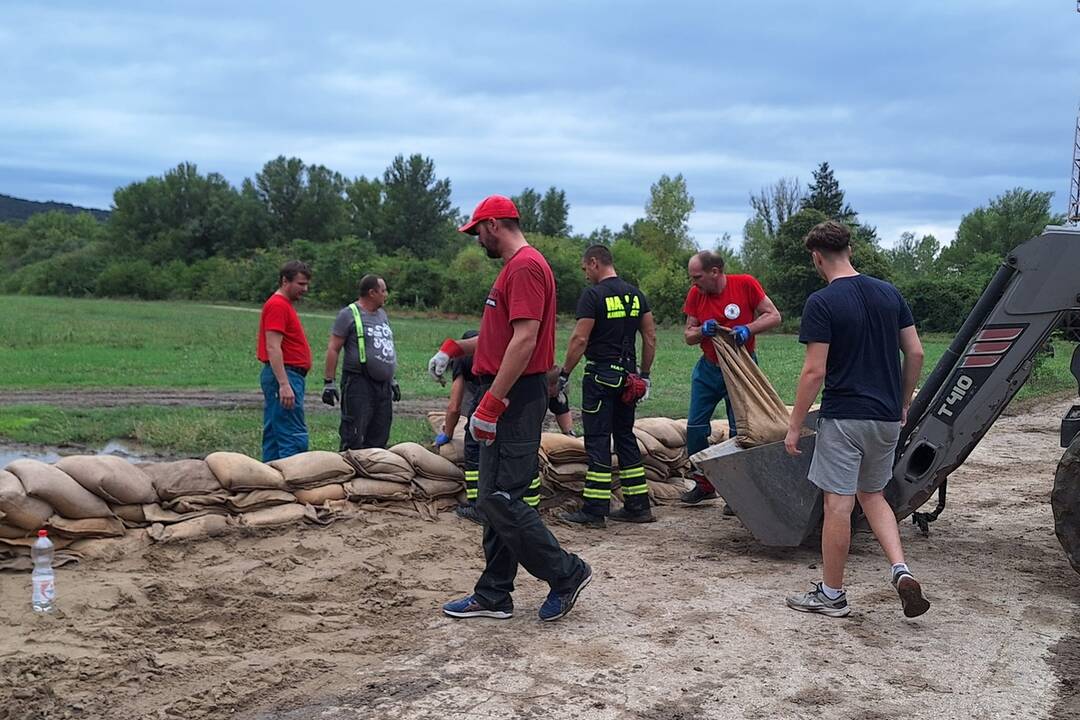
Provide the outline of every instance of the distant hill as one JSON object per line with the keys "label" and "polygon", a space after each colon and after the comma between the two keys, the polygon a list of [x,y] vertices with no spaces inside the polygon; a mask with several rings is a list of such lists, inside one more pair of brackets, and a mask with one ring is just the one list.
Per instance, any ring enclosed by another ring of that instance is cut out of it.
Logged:
{"label": "distant hill", "polygon": [[88,212],[101,222],[107,221],[110,216],[110,212],[105,210],[80,207],[65,203],[53,202],[41,202],[22,199],[0,194],[0,222],[23,222],[35,214],[53,211],[58,211],[73,214]]}

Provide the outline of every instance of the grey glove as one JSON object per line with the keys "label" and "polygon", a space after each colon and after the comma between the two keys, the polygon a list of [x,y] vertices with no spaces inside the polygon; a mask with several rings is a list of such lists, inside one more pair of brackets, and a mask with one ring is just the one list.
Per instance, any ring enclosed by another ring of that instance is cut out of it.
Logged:
{"label": "grey glove", "polygon": [[330,406],[333,406],[340,401],[340,395],[333,378],[328,380],[324,380],[324,388],[322,394],[322,402]]}
{"label": "grey glove", "polygon": [[400,388],[398,383],[395,378],[391,382],[391,387],[392,401],[396,402],[400,401],[402,397]]}

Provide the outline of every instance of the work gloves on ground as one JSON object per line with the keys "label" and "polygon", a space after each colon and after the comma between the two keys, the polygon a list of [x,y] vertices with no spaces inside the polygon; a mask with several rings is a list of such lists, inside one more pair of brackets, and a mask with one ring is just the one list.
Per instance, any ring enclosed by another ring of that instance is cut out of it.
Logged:
{"label": "work gloves on ground", "polygon": [[753,334],[746,325],[737,325],[729,329],[729,331],[736,345],[741,347],[747,343]]}
{"label": "work gloves on ground", "polygon": [[478,406],[470,418],[469,431],[474,439],[487,445],[491,445],[495,441],[498,419],[508,406],[507,402],[498,398],[488,391],[483,396]]}
{"label": "work gloves on ground", "polygon": [[719,323],[714,319],[708,319],[700,326],[702,335],[708,337],[713,337],[717,335],[721,327]]}
{"label": "work gloves on ground", "polygon": [[452,339],[448,338],[442,344],[438,352],[429,360],[428,367],[428,371],[432,378],[441,384],[445,385],[445,374],[449,364],[450,360],[461,356],[465,353],[458,343]]}
{"label": "work gloves on ground", "polygon": [[402,396],[401,392],[400,387],[396,379],[392,379],[390,384],[392,401],[397,402],[401,400]]}
{"label": "work gloves on ground", "polygon": [[444,432],[440,432],[435,438],[434,443],[435,447],[440,447],[451,442],[451,438]]}
{"label": "work gloves on ground", "polygon": [[334,379],[324,380],[324,386],[321,398],[323,403],[333,407],[340,400],[340,395],[335,383]]}

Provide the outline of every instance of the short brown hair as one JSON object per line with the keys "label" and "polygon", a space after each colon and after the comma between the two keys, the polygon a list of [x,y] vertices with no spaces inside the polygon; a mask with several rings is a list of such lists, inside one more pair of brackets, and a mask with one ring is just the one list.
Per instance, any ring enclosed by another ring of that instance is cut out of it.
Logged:
{"label": "short brown hair", "polygon": [[703,271],[707,271],[716,268],[723,272],[725,267],[725,261],[723,255],[707,250],[699,251],[695,256],[701,265]]}
{"label": "short brown hair", "polygon": [[602,266],[607,267],[613,266],[613,257],[611,251],[607,246],[600,244],[596,244],[587,248],[583,256],[583,260],[587,262],[591,259],[596,259]]}
{"label": "short brown hair", "polygon": [[374,290],[378,290],[379,282],[384,279],[374,274],[367,274],[362,277],[359,283],[359,297],[366,297]]}
{"label": "short brown hair", "polygon": [[297,275],[304,275],[310,280],[312,273],[310,267],[304,262],[297,260],[291,260],[282,265],[279,271],[279,284],[282,282],[291,282],[295,279]]}
{"label": "short brown hair", "polygon": [[804,239],[804,243],[807,250],[812,251],[816,250],[820,252],[835,253],[839,252],[850,247],[851,235],[849,228],[845,224],[832,220],[827,220],[816,225],[808,232]]}

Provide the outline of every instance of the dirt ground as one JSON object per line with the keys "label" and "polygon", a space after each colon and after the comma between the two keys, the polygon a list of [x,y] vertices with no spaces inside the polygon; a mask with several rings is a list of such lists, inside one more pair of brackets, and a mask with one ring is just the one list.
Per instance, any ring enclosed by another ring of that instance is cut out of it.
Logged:
{"label": "dirt ground", "polygon": [[658,508],[659,523],[594,531],[552,525],[561,542],[590,561],[597,575],[570,616],[557,623],[540,624],[535,614],[547,588],[522,573],[514,619],[454,621],[437,612],[441,602],[467,592],[482,566],[479,528],[444,515],[436,524],[376,512],[321,528],[253,531],[185,545],[153,545],[132,537],[109,543],[78,566],[58,569],[59,613],[39,617],[30,612],[27,574],[0,574],[0,718],[241,718],[245,720],[340,720],[356,718],[862,718],[1080,718],[1080,583],[1053,535],[1049,493],[1060,450],[1057,445],[1058,421],[1069,402],[1054,401],[1002,419],[950,482],[950,506],[925,539],[908,523],[901,528],[910,560],[934,605],[925,617],[906,621],[886,580],[887,568],[870,535],[856,536],[847,584],[854,612],[846,620],[804,615],[785,609],[782,598],[820,576],[814,550],[777,551],[760,548],[736,519],[723,517],[719,507]]}

